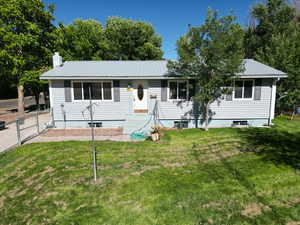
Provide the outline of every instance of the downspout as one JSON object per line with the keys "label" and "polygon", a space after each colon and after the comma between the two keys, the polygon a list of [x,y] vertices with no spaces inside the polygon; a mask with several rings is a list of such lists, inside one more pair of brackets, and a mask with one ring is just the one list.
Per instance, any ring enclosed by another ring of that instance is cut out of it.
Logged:
{"label": "downspout", "polygon": [[272,121],[274,118],[275,111],[276,95],[276,82],[280,80],[280,78],[277,78],[277,80],[274,79],[272,83],[271,92],[270,104],[269,111],[269,117],[268,126],[271,126],[272,125]]}
{"label": "downspout", "polygon": [[49,94],[50,108],[51,110],[53,107],[53,99],[52,86],[52,82],[53,81],[49,80]]}
{"label": "downspout", "polygon": [[54,128],[55,126],[54,114],[53,101],[53,95],[52,86],[52,82],[53,81],[49,80],[49,95],[50,109],[51,121],[52,119],[51,124]]}

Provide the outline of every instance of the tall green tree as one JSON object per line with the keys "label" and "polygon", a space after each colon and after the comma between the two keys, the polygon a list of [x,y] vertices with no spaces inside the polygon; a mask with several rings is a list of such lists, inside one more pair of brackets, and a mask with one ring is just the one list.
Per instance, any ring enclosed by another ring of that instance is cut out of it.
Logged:
{"label": "tall green tree", "polygon": [[161,49],[162,41],[161,37],[155,32],[154,27],[150,24],[144,22],[138,21],[134,21],[117,17],[110,17],[107,21],[105,31],[105,35],[109,45],[109,59],[116,60],[157,60],[162,59],[163,53]]}
{"label": "tall green tree", "polygon": [[253,23],[246,29],[245,42],[246,56],[249,58],[255,58],[255,55],[258,49],[267,48],[270,40],[272,36],[280,34],[285,33],[292,22],[296,22],[295,21],[296,12],[294,7],[288,4],[286,0],[267,0],[266,3],[260,3],[252,7],[251,16]]}
{"label": "tall green tree", "polygon": [[56,32],[57,37],[56,44],[56,49],[62,56],[64,60],[103,60],[108,58],[108,54],[109,50],[108,48],[108,44],[105,37],[104,30],[100,22],[93,20],[84,20],[78,19],[68,25],[60,24]]}
{"label": "tall green tree", "polygon": [[13,76],[13,79],[18,88],[18,109],[20,113],[24,112],[24,87],[21,81],[26,72],[36,70],[50,63],[52,53],[53,41],[53,33],[54,27],[51,23],[53,19],[53,6],[49,6],[47,10],[41,0],[0,0],[0,54],[1,74],[7,76]]}
{"label": "tall green tree", "polygon": [[161,49],[161,37],[155,33],[153,26],[144,22],[129,20],[117,17],[111,17],[106,21],[106,25],[104,28],[98,21],[92,20],[82,20],[78,19],[68,25],[60,24],[57,33],[56,50],[63,56],[64,60],[157,60],[162,59],[163,53]]}
{"label": "tall green tree", "polygon": [[281,81],[279,84],[278,92],[279,98],[278,104],[282,110],[287,109],[295,112],[296,105],[300,105],[300,42],[300,29],[299,16],[295,7],[298,4],[289,4],[289,2],[284,0],[267,0],[266,4],[261,3],[253,6],[252,11],[252,16],[255,22],[255,23],[248,27],[245,36],[245,45],[246,53],[248,58],[253,58],[261,62],[288,73],[288,78]]}
{"label": "tall green tree", "polygon": [[234,78],[236,78],[238,73],[242,72],[244,70],[243,61],[244,57],[243,46],[243,31],[239,24],[235,23],[235,17],[231,15],[223,17],[219,17],[217,12],[210,9],[209,8],[207,17],[204,24],[198,27],[192,27],[187,33],[178,40],[177,45],[179,60],[175,62],[169,62],[168,66],[171,73],[178,74],[184,79],[190,79],[195,81],[195,95],[192,100],[202,106],[202,116],[205,122],[205,130],[208,130],[208,126],[210,115],[210,104],[219,99],[231,90],[230,86]]}

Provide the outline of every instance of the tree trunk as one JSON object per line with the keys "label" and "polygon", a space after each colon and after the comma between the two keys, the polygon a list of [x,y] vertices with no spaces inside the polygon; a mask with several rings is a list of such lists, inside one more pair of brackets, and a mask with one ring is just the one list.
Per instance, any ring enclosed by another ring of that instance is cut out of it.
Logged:
{"label": "tree trunk", "polygon": [[205,131],[208,131],[208,127],[209,117],[209,103],[208,103],[206,104],[205,105]]}
{"label": "tree trunk", "polygon": [[19,85],[17,88],[18,92],[18,112],[21,114],[25,113],[24,112],[25,107],[24,100],[24,87],[23,85]]}

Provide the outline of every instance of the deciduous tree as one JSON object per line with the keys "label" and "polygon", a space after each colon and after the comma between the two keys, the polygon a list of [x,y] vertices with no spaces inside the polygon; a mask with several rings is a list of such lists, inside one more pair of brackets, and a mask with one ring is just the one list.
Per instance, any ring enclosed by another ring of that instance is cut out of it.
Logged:
{"label": "deciduous tree", "polygon": [[109,50],[108,48],[108,44],[105,37],[104,30],[100,22],[93,20],[84,20],[78,19],[68,25],[60,24],[56,32],[57,36],[56,46],[56,50],[61,54],[64,60],[103,60],[108,58],[108,54]]}
{"label": "deciduous tree", "polygon": [[91,20],[81,20],[79,19],[68,25],[61,24],[57,30],[57,36],[56,49],[63,56],[64,60],[157,60],[162,59],[163,53],[161,49],[161,37],[155,33],[153,26],[147,23],[138,21],[134,21],[117,17],[109,17],[104,28],[99,21]]}
{"label": "deciduous tree", "polygon": [[178,40],[177,45],[179,57],[178,61],[169,63],[170,72],[182,76],[182,78],[195,80],[195,96],[193,97],[193,101],[200,104],[204,110],[202,110],[202,117],[205,122],[205,130],[207,130],[210,116],[210,105],[230,91],[230,85],[239,72],[243,72],[243,60],[244,56],[243,51],[243,31],[239,24],[235,23],[235,17],[231,15],[219,18],[218,13],[210,9],[209,8],[207,17],[203,25],[196,27],[191,27],[187,34],[183,36]]}
{"label": "deciduous tree", "polygon": [[54,27],[51,22],[53,19],[53,6],[49,6],[46,10],[43,3],[41,0],[0,0],[0,54],[1,74],[7,76],[13,76],[18,89],[18,109],[20,113],[24,112],[24,88],[21,82],[21,80],[27,71],[36,70],[50,63],[50,57],[52,53],[53,42],[53,31]]}
{"label": "deciduous tree", "polygon": [[247,57],[256,59],[261,62],[288,73],[288,78],[281,81],[279,84],[278,92],[279,98],[278,104],[281,110],[289,110],[295,112],[296,105],[300,105],[300,34],[300,27],[299,16],[295,7],[298,4],[289,4],[289,2],[284,0],[268,0],[265,4],[261,3],[253,6],[252,11],[252,15],[255,21],[253,25],[248,27],[245,36],[245,46]]}
{"label": "deciduous tree", "polygon": [[161,47],[162,41],[160,36],[155,32],[154,27],[150,24],[144,22],[138,21],[134,21],[117,17],[110,17],[107,21],[105,31],[105,35],[109,45],[109,59],[116,60],[157,60],[162,59],[163,51],[162,53]]}

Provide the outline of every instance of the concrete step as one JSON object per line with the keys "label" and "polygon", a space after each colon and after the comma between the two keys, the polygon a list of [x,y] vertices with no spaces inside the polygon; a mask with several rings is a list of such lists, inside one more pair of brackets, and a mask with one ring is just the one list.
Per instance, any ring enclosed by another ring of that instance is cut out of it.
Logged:
{"label": "concrete step", "polygon": [[147,134],[150,133],[151,129],[151,128],[153,125],[153,118],[151,115],[145,114],[128,114],[130,115],[126,115],[126,116],[124,124],[124,134],[130,134],[134,132],[138,132]]}

